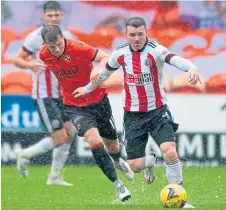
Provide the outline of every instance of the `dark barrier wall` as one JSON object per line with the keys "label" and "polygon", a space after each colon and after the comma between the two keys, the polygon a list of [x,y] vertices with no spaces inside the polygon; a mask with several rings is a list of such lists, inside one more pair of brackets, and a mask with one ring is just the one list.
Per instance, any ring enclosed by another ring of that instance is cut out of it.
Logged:
{"label": "dark barrier wall", "polygon": [[[180,158],[184,165],[203,165],[214,166],[224,164],[226,164],[226,134],[224,133],[177,133],[178,153]],[[4,165],[11,164],[15,164],[15,158],[14,151],[20,148],[24,148],[37,142],[46,136],[46,134],[41,132],[37,133],[13,132],[3,132],[1,136],[2,137],[1,158],[1,163]],[[93,164],[94,162],[93,158],[88,146],[87,142],[82,138],[77,138],[77,135],[73,141],[72,146],[71,144],[70,154],[67,161],[67,164]],[[31,164],[51,164],[51,156],[52,152],[49,152],[38,157],[32,159]],[[146,150],[148,153],[151,149],[156,151],[158,158],[157,165],[163,165],[161,154],[157,146],[151,138],[147,146]],[[125,150],[125,142],[121,141],[122,147],[122,154],[126,159]],[[122,136],[120,133],[119,135],[120,141]]]}

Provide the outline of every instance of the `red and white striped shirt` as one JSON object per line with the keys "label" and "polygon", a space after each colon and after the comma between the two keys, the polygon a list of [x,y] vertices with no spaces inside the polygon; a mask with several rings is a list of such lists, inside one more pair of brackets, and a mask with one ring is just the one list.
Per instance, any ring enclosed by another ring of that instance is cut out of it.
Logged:
{"label": "red and white striped shirt", "polygon": [[107,66],[108,70],[112,70],[112,68],[122,67],[124,78],[124,89],[123,93],[124,109],[126,111],[133,111],[146,112],[160,107],[166,103],[166,97],[165,93],[163,89],[163,79],[162,68],[164,63],[157,61],[160,53],[158,49],[156,52],[156,43],[152,42],[147,41],[147,42],[144,48],[138,52],[134,52],[130,46],[131,45],[126,45],[118,49],[109,60]]}
{"label": "red and white striped shirt", "polygon": [[156,43],[156,42],[147,40],[144,46],[141,50],[137,51],[133,51],[132,47],[128,44],[123,45],[114,51],[110,57],[108,62],[105,67],[100,73],[100,78],[99,82],[95,86],[91,83],[84,87],[87,93],[93,90],[96,86],[104,81],[116,70],[120,67],[122,67],[124,83],[123,95],[124,107],[125,112],[133,111],[142,112],[147,112],[154,109],[158,108],[167,103],[166,94],[164,89],[163,67],[165,62],[174,66],[186,72],[190,67],[196,67],[188,60],[175,55],[168,51],[168,49]]}
{"label": "red and white striped shirt", "polygon": [[[61,93],[58,81],[53,73],[48,69],[45,70],[45,71],[39,74],[32,72],[32,96],[30,96],[34,99],[43,98],[57,98],[61,96]],[[36,30],[30,33],[26,38],[23,45],[22,49],[32,56],[34,59],[38,59],[39,61],[39,53],[42,47],[43,39],[42,41],[41,32],[42,27],[41,27]],[[69,39],[73,39],[73,35],[68,31],[62,31],[64,36],[64,37]]]}

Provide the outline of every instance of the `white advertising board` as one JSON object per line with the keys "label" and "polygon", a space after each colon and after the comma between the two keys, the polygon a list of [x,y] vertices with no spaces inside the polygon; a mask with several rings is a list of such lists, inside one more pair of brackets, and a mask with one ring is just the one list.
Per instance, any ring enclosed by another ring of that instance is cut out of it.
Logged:
{"label": "white advertising board", "polygon": [[[168,105],[171,112],[174,118],[175,122],[179,123],[179,128],[178,132],[226,132],[226,95],[217,95],[195,94],[189,95],[181,94],[183,95],[177,94],[168,94]],[[120,95],[110,95],[109,96],[113,111],[113,115],[115,119],[117,128],[121,132],[123,128],[122,124],[123,120],[123,107]]]}

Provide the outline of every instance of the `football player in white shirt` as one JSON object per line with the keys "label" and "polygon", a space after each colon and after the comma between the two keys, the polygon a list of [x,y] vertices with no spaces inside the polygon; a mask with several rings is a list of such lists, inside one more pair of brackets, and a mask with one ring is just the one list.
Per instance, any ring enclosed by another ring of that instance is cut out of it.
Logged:
{"label": "football player in white shirt", "polygon": [[[32,72],[33,85],[32,83],[32,98],[35,104],[41,120],[43,124],[50,136],[46,137],[39,142],[30,147],[17,152],[17,167],[19,171],[24,177],[28,177],[28,167],[31,158],[44,153],[52,149],[53,151],[51,171],[47,181],[47,185],[59,185],[70,186],[73,185],[63,180],[61,173],[62,168],[63,168],[68,156],[72,138],[74,134],[72,130],[72,124],[67,114],[63,112],[63,105],[58,82],[53,73],[49,70],[38,60],[39,56],[39,52],[42,46],[43,40],[42,42],[41,31],[42,27],[41,26],[27,36],[23,46],[20,50],[14,61],[14,63],[17,67],[25,69],[30,69]],[[43,13],[42,17],[46,25],[53,24],[60,24],[63,15],[60,3],[56,1],[47,1],[43,6]],[[69,31],[63,31],[64,37],[71,39],[73,38]],[[32,61],[27,60],[30,56],[34,57]]]}
{"label": "football player in white shirt", "polygon": [[[152,153],[145,155],[145,149],[148,139],[149,133],[159,146],[166,164],[166,175],[168,182],[182,185],[183,181],[182,168],[176,149],[176,142],[175,133],[179,125],[175,123],[167,106],[167,102],[166,95],[163,88],[163,69],[164,63],[168,63],[189,74],[189,82],[194,85],[201,81],[199,72],[196,67],[188,60],[180,57],[172,53],[167,49],[161,45],[153,41],[148,40],[147,36],[146,23],[141,17],[133,17],[128,20],[126,24],[126,33],[129,43],[122,46],[115,50],[110,57],[106,66],[101,72],[93,76],[90,83],[86,86],[77,89],[72,93],[77,97],[84,95],[90,92],[107,79],[113,72],[121,67],[124,75],[124,88],[123,92],[124,106],[124,124],[126,144],[126,150],[129,164],[131,168],[136,174],[143,170],[146,183],[151,184],[154,180],[154,167],[156,159],[156,155]],[[193,208],[195,207],[186,203],[183,208]]]}

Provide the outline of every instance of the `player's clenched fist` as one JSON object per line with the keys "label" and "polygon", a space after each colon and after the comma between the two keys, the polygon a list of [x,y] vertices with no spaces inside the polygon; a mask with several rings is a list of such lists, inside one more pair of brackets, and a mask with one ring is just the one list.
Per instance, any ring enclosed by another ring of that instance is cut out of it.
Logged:
{"label": "player's clenched fist", "polygon": [[199,72],[198,72],[196,68],[191,68],[188,70],[189,76],[189,81],[192,85],[196,85],[199,81],[201,85],[202,83]]}

